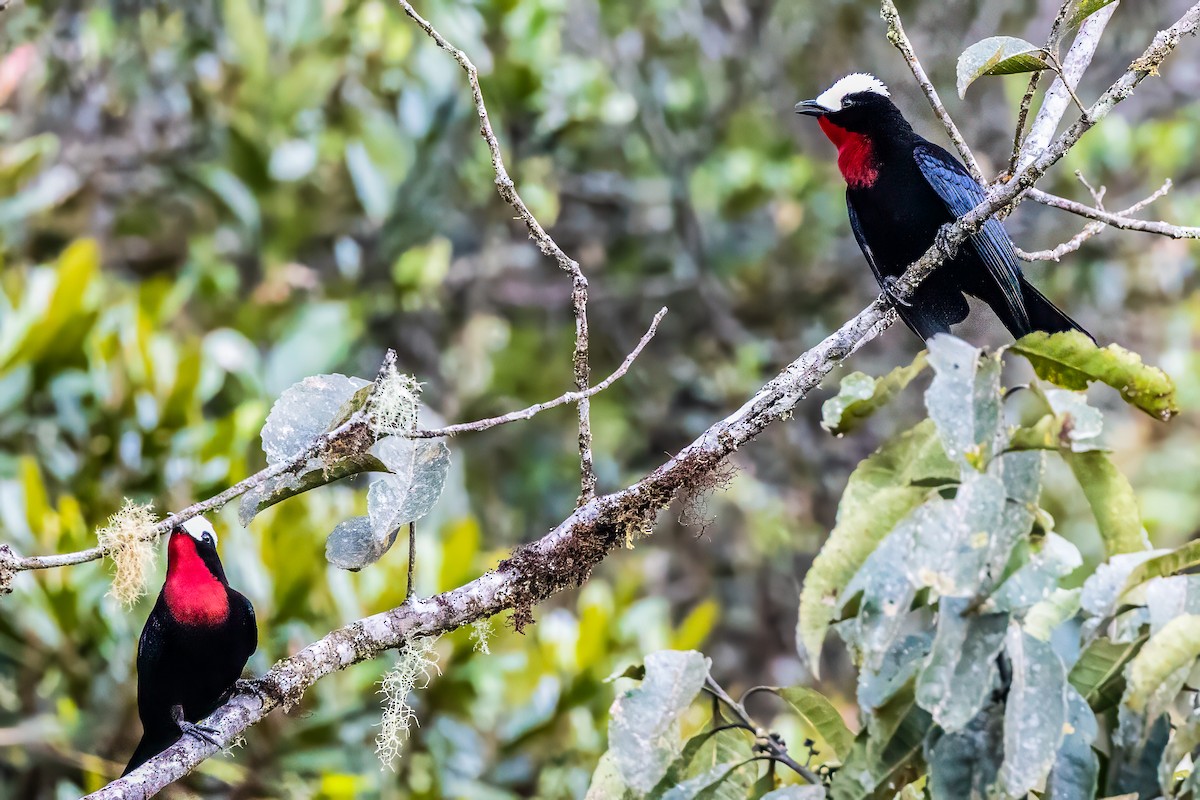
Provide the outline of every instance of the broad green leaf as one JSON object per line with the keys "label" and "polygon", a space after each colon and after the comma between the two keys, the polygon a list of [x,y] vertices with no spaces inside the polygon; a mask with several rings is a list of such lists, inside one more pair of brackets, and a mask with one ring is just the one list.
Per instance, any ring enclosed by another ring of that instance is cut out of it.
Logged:
{"label": "broad green leaf", "polygon": [[962,800],[991,797],[995,794],[993,790],[1003,757],[1003,718],[1001,706],[992,705],[978,713],[962,730],[949,734],[938,730],[931,733],[926,745],[927,759],[929,763],[929,790],[933,800]]}
{"label": "broad green leaf", "polygon": [[852,373],[843,378],[837,395],[825,401],[822,407],[822,427],[832,433],[839,436],[854,430],[866,419],[888,403],[927,367],[926,353],[922,351],[910,365],[895,368],[885,376],[877,379],[860,372]]}
{"label": "broad green leaf", "polygon": [[817,785],[791,785],[774,790],[762,796],[759,800],[825,800],[826,794],[824,787]]}
{"label": "broad green leaf", "polygon": [[1151,635],[1156,634],[1172,620],[1184,614],[1200,614],[1200,575],[1188,574],[1152,579],[1145,584],[1145,601],[1149,614]]}
{"label": "broad green leaf", "polygon": [[1141,581],[1135,578],[1132,582],[1130,577],[1138,567],[1145,562],[1170,552],[1163,550],[1144,550],[1137,552],[1120,554],[1112,556],[1105,562],[1100,563],[1092,574],[1085,580],[1081,597],[1081,606],[1091,616],[1100,618],[1112,615],[1116,612],[1119,600],[1128,589]]}
{"label": "broad green leaf", "polygon": [[1096,796],[1099,766],[1098,758],[1091,746],[1097,736],[1098,730],[1095,714],[1086,702],[1074,688],[1067,688],[1068,706],[1067,728],[1046,783],[1045,800],[1093,800]]}
{"label": "broad green leaf", "polygon": [[[262,229],[262,213],[257,198],[241,179],[225,168],[215,166],[201,167],[196,174],[198,181],[208,189],[233,214],[235,218],[251,232],[257,235]],[[233,0],[228,5],[246,5]]]}
{"label": "broad green leaf", "polygon": [[631,800],[636,796],[624,782],[616,765],[611,749],[603,754],[592,776],[591,782],[584,800]]}
{"label": "broad green leaf", "polygon": [[844,761],[849,753],[855,738],[834,706],[820,693],[810,688],[799,686],[783,689],[779,692],[779,696],[787,702],[795,712],[805,719],[809,724],[833,750],[838,759]]}
{"label": "broad green leaf", "polygon": [[1070,685],[1094,708],[1101,711],[1109,705],[1099,703],[1100,698],[1107,695],[1106,689],[1115,681],[1123,682],[1124,668],[1145,642],[1145,636],[1130,642],[1115,642],[1106,638],[1096,639],[1082,652],[1070,671],[1068,678]]}
{"label": "broad green leaf", "polygon": [[397,529],[426,515],[441,496],[450,467],[450,451],[443,440],[421,440],[396,437],[388,437],[378,442],[374,449],[391,474],[379,475],[369,488],[367,500],[368,514],[377,538],[391,536]]}
{"label": "broad green leaf", "polygon": [[[707,730],[692,737],[669,765],[665,773],[651,792],[646,796],[646,800],[662,800],[667,797],[672,797],[672,791],[689,779],[702,777],[723,765],[742,763],[753,757],[752,738],[743,730]],[[719,776],[722,780],[729,779],[725,787],[731,789],[737,784],[748,784],[749,773],[739,776],[726,773]],[[740,795],[745,797],[745,785]]]}
{"label": "broad green leaf", "polygon": [[840,615],[856,596],[860,596],[856,613],[838,625],[838,634],[846,642],[862,669],[869,671],[879,668],[893,641],[905,625],[908,613],[916,592],[916,583],[909,577],[907,568],[912,560],[914,532],[930,514],[930,507],[926,504],[900,522],[869,557],[845,588],[836,607]]}
{"label": "broad green leaf", "polygon": [[1106,6],[1115,1],[1113,0],[1078,0],[1071,11],[1066,23],[1065,29],[1069,30],[1079,26],[1085,19]]}
{"label": "broad green leaf", "polygon": [[642,684],[617,698],[610,711],[609,746],[622,781],[637,792],[649,792],[661,779],[681,749],[679,738],[679,718],[700,692],[709,671],[709,660],[695,651],[663,651],[648,655],[645,660],[646,674]]}
{"label": "broad green leaf", "polygon": [[966,90],[977,79],[985,75],[1000,75],[1040,71],[1049,68],[1044,49],[1020,38],[1007,36],[994,36],[982,40],[967,48],[959,57],[957,65],[957,87],[960,98],[965,97]]}
{"label": "broad green leaf", "polygon": [[1128,572],[1118,596],[1123,598],[1144,583],[1156,578],[1171,576],[1200,565],[1200,540],[1194,540],[1166,553],[1160,551],[1139,563]]}
{"label": "broad green leaf", "polygon": [[1135,494],[1127,478],[1120,473],[1105,453],[1098,451],[1080,453],[1062,452],[1063,457],[1072,470],[1091,508],[1109,556],[1144,551],[1149,545],[1143,528]]}
{"label": "broad green leaf", "polygon": [[1002,424],[1000,388],[1000,362],[997,356],[989,356],[961,339],[940,333],[929,341],[929,360],[935,375],[925,394],[925,402],[931,419],[937,427],[946,454],[953,460],[980,470],[987,464]]}
{"label": "broad green leaf", "polygon": [[851,476],[838,508],[837,523],[805,577],[801,594],[797,638],[816,675],[819,669],[820,650],[841,591],[891,529],[927,497],[931,486],[957,481],[958,470],[947,459],[932,423],[927,420],[886,444],[860,464]]}
{"label": "broad green leaf", "polygon": [[283,392],[273,405],[261,433],[263,447],[268,463],[273,465],[285,462],[303,452],[316,438],[330,429],[330,425],[342,406],[360,389],[370,385],[368,381],[339,374],[328,374],[308,377],[293,385]]}
{"label": "broad green leaf", "polygon": [[982,708],[992,690],[997,673],[995,658],[1004,644],[1009,621],[1009,614],[966,613],[970,602],[966,599],[943,597],[939,603],[937,629],[931,652],[924,669],[918,676],[916,688],[916,702],[931,713],[933,720],[945,730],[952,733],[963,729]]}
{"label": "broad green leaf", "polygon": [[1127,673],[1127,687],[1123,703],[1137,713],[1145,713],[1151,697],[1172,674],[1186,667],[1190,668],[1200,655],[1200,615],[1187,614],[1179,617],[1166,624],[1159,632],[1151,637],[1130,662]]}
{"label": "broad green leaf", "polygon": [[862,669],[859,674],[857,697],[860,708],[869,718],[878,709],[895,697],[924,665],[925,660],[932,648],[933,632],[924,630],[918,633],[910,634],[894,642],[880,661],[879,668],[874,670]]}
{"label": "broad green leaf", "polygon": [[1028,635],[1014,624],[1010,629],[1005,644],[1006,653],[1011,663],[1012,676],[1005,707],[1004,732],[1004,761],[1001,771],[1001,780],[1010,796],[1023,797],[1044,780],[1053,764],[1064,735],[1064,724],[1067,720],[1067,684],[1062,663],[1050,644]]}
{"label": "broad green leaf", "polygon": [[19,361],[36,361],[55,345],[65,331],[83,314],[84,296],[100,269],[100,251],[95,241],[90,239],[80,239],[68,246],[59,257],[56,263],[55,287],[48,304],[36,323],[27,330],[21,344],[15,349],[5,365],[9,366]]}
{"label": "broad green leaf", "polygon": [[[1182,724],[1177,726],[1168,746],[1164,749],[1158,768],[1159,784],[1164,793],[1164,797],[1173,798],[1185,796],[1187,789],[1186,784],[1177,795],[1174,791],[1176,780],[1176,768],[1184,758],[1190,756],[1194,758],[1196,750],[1200,745],[1200,712],[1193,711]],[[1196,775],[1194,760],[1190,777]]]}
{"label": "broad green leaf", "polygon": [[[876,791],[887,784],[896,785],[894,781],[908,770],[916,770],[920,766],[923,743],[932,723],[929,713],[912,704],[882,741],[875,742],[873,747],[865,730],[858,736],[848,758],[835,774],[828,793],[832,800],[864,800],[876,796]],[[874,750],[876,755],[869,754],[868,749]]]}
{"label": "broad green leaf", "polygon": [[[730,779],[740,767],[747,766],[746,760],[719,764],[702,774],[681,782],[662,795],[662,800],[695,800],[701,796],[710,797],[716,793],[726,781]],[[745,791],[741,791],[741,796],[745,797]]]}
{"label": "broad green leaf", "polygon": [[1046,597],[1029,608],[1023,621],[1023,626],[1028,634],[1044,641],[1048,641],[1056,628],[1079,612],[1081,589],[1065,589],[1057,588]]}
{"label": "broad green leaf", "polygon": [[986,607],[1011,612],[1028,608],[1040,602],[1058,588],[1058,580],[1082,565],[1082,557],[1075,545],[1051,531],[1043,539],[1038,550],[1031,555],[1029,561],[1016,570],[992,595]]}
{"label": "broad green leaf", "polygon": [[387,467],[376,457],[367,452],[341,458],[327,466],[315,458],[309,465],[316,464],[316,468],[310,469],[299,476],[289,473],[277,476],[267,481],[243,495],[239,509],[239,522],[246,527],[258,513],[286,499],[347,477],[365,472],[387,472]]}
{"label": "broad green leaf", "polygon": [[1028,359],[1039,377],[1065,389],[1078,391],[1086,389],[1091,382],[1100,381],[1119,391],[1125,400],[1156,419],[1166,420],[1178,412],[1173,381],[1162,370],[1144,364],[1139,356],[1114,344],[1101,348],[1078,330],[1053,334],[1037,332],[1026,335],[1009,348]]}
{"label": "broad green leaf", "polygon": [[1158,768],[1161,754],[1166,748],[1172,728],[1168,715],[1163,714],[1148,726],[1144,737],[1139,741],[1117,746],[1108,758],[1108,779],[1106,788],[1109,793],[1120,793],[1129,800],[1159,797]]}

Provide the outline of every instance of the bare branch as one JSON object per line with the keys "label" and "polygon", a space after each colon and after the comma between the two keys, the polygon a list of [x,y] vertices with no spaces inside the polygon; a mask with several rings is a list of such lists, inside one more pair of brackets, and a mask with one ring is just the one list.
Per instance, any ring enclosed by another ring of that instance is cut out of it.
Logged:
{"label": "bare branch", "polygon": [[[1009,161],[1008,176],[1015,174],[1020,153],[1025,134],[1025,128],[1032,102],[1042,75],[1042,71],[1033,71],[1030,76],[1027,87],[1019,106],[1018,117],[1013,139],[1013,145]],[[1076,5],[1076,0],[1064,0],[1052,24],[1045,49],[1048,53],[1057,53],[1063,24],[1069,11]]]}
{"label": "bare branch", "polygon": [[[1017,248],[1018,256],[1026,261],[1059,261],[1061,257],[1077,250],[1087,241],[1100,233],[1109,226],[1106,222],[1094,221],[1069,240],[1049,250],[1027,252]],[[1120,219],[1137,212],[1168,193],[1173,185],[1169,178],[1156,192],[1122,211],[1116,212],[1114,217]],[[1039,202],[1043,192],[1035,189],[1030,192],[1029,198]],[[1099,207],[1101,192],[1094,192]]]}
{"label": "bare branch", "polygon": [[412,438],[434,438],[452,436],[466,432],[477,432],[501,425],[528,419],[546,410],[574,402],[580,402],[606,389],[626,374],[632,364],[655,334],[659,323],[668,311],[664,306],[654,317],[648,329],[636,346],[614,372],[598,384],[582,392],[567,392],[552,400],[536,404],[521,410],[498,416],[465,423],[460,423],[436,429],[414,431],[408,436]]}
{"label": "bare branch", "polygon": [[590,384],[589,337],[587,314],[588,283],[578,262],[568,256],[544,229],[521,199],[505,167],[499,144],[492,127],[478,78],[477,68],[466,54],[448,41],[405,0],[396,0],[404,11],[441,49],[449,53],[466,73],[480,125],[480,132],[489,150],[498,193],[514,209],[543,254],[554,258],[560,268],[572,277],[572,305],[576,326],[576,338],[573,359],[573,367],[576,389],[582,396],[578,402],[579,432],[579,448],[581,468],[581,492],[578,503],[583,503],[595,496],[596,478],[593,463],[589,397],[586,393]]}
{"label": "bare branch", "polygon": [[1134,213],[1165,194],[1170,188],[1171,184],[1169,180],[1161,188],[1148,198],[1121,212],[1110,212],[1036,189],[1029,189],[1028,196],[1031,200],[1093,220],[1100,224],[1120,229],[1157,234],[1174,239],[1193,239],[1200,238],[1200,227],[1175,225],[1161,221],[1150,221],[1131,218],[1129,214]]}
{"label": "bare branch", "polygon": [[984,177],[978,163],[957,126],[945,108],[935,88],[921,65],[903,28],[899,13],[893,0],[882,0],[881,16],[887,23],[887,37],[901,54],[928,100],[935,114],[942,123],[948,135],[971,174],[982,186],[988,182]]}

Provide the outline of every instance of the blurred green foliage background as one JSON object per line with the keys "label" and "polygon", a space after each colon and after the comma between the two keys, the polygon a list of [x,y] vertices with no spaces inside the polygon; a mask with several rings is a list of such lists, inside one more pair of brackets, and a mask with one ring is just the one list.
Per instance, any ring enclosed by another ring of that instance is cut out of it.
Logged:
{"label": "blurred green foliage background", "polygon": [[[570,282],[533,247],[498,196],[462,72],[387,0],[112,0],[91,4],[14,0],[0,14],[0,539],[22,553],[64,552],[94,545],[93,531],[130,496],[166,512],[212,494],[264,465],[257,433],[274,398],[299,377],[333,371],[371,377],[386,346],[423,382],[428,407],[447,421],[471,420],[552,398],[571,386]],[[872,299],[877,291],[849,232],[831,146],[790,108],[849,70],[874,70],[923,134],[944,140],[883,31],[874,0],[436,0],[417,8],[475,61],[510,171],[529,207],[590,276],[593,372],[602,376],[619,363],[661,304],[671,308],[659,334],[626,378],[592,402],[601,490],[635,479],[740,403],[776,370]],[[655,535],[612,557],[583,589],[548,602],[523,636],[496,620],[490,655],[474,652],[466,630],[438,642],[442,676],[415,698],[422,724],[394,772],[380,770],[373,752],[384,658],[323,680],[297,709],[254,728],[234,758],[214,759],[167,797],[581,797],[605,742],[611,674],[653,649],[703,647],[727,688],[803,681],[793,635],[798,581],[829,527],[849,470],[887,434],[913,424],[919,392],[854,437],[835,440],[819,429],[819,396],[737,458],[740,474],[708,500],[701,524],[681,525],[679,508],[663,514]],[[0,798],[70,798],[115,778],[136,740],[134,649],[150,600],[127,612],[108,597],[108,563],[21,575],[0,603]],[[419,528],[418,591],[427,594],[466,582],[570,513],[578,492],[573,409],[451,441],[455,461],[445,497]],[[357,575],[326,567],[322,542],[336,523],[365,509],[365,482],[322,489],[276,506],[242,530],[231,507],[215,519],[230,580],[256,603],[261,633],[255,673],[339,625],[403,600],[404,548]],[[1093,332],[1162,364],[1179,383],[1186,412],[1200,406],[1196,248],[1185,243],[1108,231],[1062,263],[1030,267],[1034,281]],[[1200,51],[1187,41],[1162,73],[1086,139],[1042,186],[1084,200],[1072,169],[1108,186],[1108,207],[1123,208],[1172,177],[1177,188],[1147,213],[1186,225],[1200,217]],[[991,175],[1005,165],[1023,78],[985,79],[961,102],[951,92],[955,56],[974,40],[1000,32],[1041,40],[1058,4],[1044,0],[900,3],[925,64]],[[1200,524],[1200,430],[1191,414],[1158,426],[1098,391],[1120,467],[1133,479],[1155,544],[1187,540]],[[1187,2],[1142,0],[1122,8],[1080,93],[1093,98]],[[1085,553],[1101,555],[1093,521],[1078,488],[1051,472],[1044,504]],[[1025,249],[1054,245],[1084,222],[1026,203],[1007,224]],[[920,342],[896,328],[853,359],[853,368],[876,374],[911,358]],[[830,651],[821,689],[850,703],[853,679],[844,656]],[[983,314],[963,333],[976,342],[1003,342]]]}

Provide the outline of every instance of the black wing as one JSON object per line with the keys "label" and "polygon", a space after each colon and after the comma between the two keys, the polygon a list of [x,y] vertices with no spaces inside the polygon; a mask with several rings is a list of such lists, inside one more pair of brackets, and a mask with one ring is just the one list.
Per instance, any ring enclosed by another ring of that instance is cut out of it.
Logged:
{"label": "black wing", "polygon": [[230,595],[231,603],[237,603],[245,609],[242,618],[242,642],[246,660],[256,651],[258,637],[255,610],[249,599],[235,590],[230,589]]}
{"label": "black wing", "polygon": [[[1008,306],[1015,321],[1020,328],[1028,330],[1029,322],[1023,299],[1021,275],[1013,245],[1000,222],[991,217],[970,240],[969,245],[984,264]],[[961,217],[986,199],[984,190],[957,160],[942,148],[925,142],[914,149],[914,156],[920,171],[954,217]]]}
{"label": "black wing", "polygon": [[137,655],[138,700],[139,714],[144,725],[148,726],[152,724],[156,715],[162,708],[161,696],[166,680],[163,671],[162,663],[167,649],[166,640],[168,634],[163,621],[165,607],[161,596],[149,616],[139,639]]}
{"label": "black wing", "polygon": [[883,287],[884,277],[877,264],[873,253],[862,230],[860,221],[849,193],[847,193],[847,206],[850,224],[856,240],[880,286]]}

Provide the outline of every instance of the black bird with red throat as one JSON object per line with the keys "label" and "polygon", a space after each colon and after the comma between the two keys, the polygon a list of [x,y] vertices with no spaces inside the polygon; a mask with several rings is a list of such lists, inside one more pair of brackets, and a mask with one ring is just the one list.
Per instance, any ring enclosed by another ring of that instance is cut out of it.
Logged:
{"label": "black bird with red throat", "polygon": [[[984,190],[952,154],[916,134],[892,100],[886,86],[871,74],[855,73],[842,78],[815,99],[796,104],[796,113],[816,117],[822,130],[838,149],[838,166],[847,184],[846,197],[851,227],[864,256],[885,293],[893,297],[895,280],[933,244],[940,228],[969,211],[985,199]],[[922,340],[946,331],[969,315],[965,292],[987,303],[1014,338],[1033,331],[1084,330],[1033,287],[1022,274],[1013,245],[999,220],[992,218],[947,262],[921,283],[911,301],[894,301],[900,317]]]}
{"label": "black bird with red throat", "polygon": [[125,775],[187,734],[211,741],[214,731],[196,723],[215,711],[230,694],[258,641],[254,608],[246,597],[230,587],[217,552],[217,537],[210,523],[199,516],[175,527],[169,536],[167,573],[164,586],[140,636],[137,661],[139,715],[145,732],[125,770]]}

